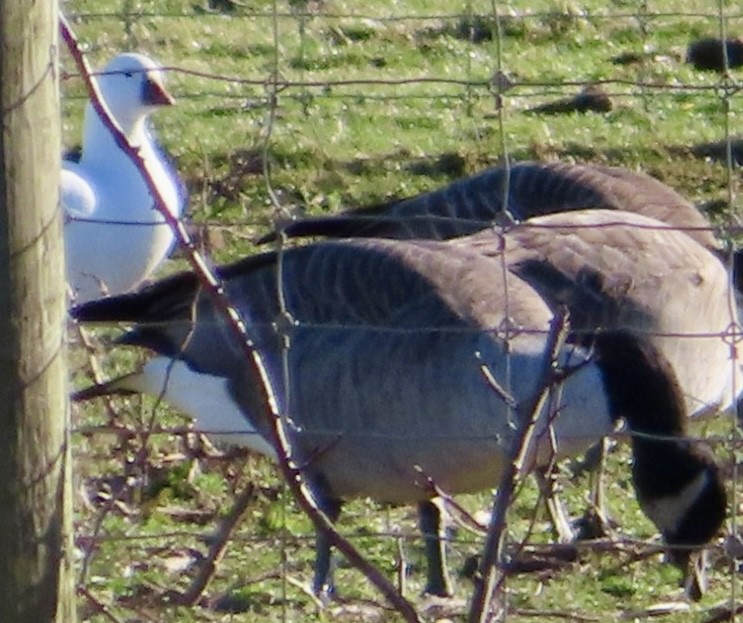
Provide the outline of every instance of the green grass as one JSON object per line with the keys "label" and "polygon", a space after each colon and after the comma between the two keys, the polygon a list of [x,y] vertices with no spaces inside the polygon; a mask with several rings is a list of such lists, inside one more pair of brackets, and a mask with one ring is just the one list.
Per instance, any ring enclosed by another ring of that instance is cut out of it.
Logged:
{"label": "green grass", "polygon": [[[499,3],[500,41],[490,2],[378,2],[366,8],[344,1],[278,3],[275,34],[271,2],[224,4],[212,10],[208,2],[72,0],[62,5],[96,67],[123,49],[145,51],[175,69],[168,80],[180,103],[153,118],[159,137],[173,156],[190,190],[189,221],[202,228],[216,258],[224,261],[255,250],[250,240],[269,230],[275,212],[271,190],[284,210],[322,213],[415,194],[512,157],[605,163],[646,170],[701,205],[715,204],[714,220],[729,223],[740,202],[727,203],[729,186],[736,196],[740,182],[718,161],[693,157],[691,146],[723,140],[727,121],[735,134],[742,102],[738,94],[730,98],[727,117],[721,91],[696,89],[720,84],[719,76],[697,72],[682,62],[689,38],[717,34],[716,6],[700,0],[650,3],[645,13],[633,2],[535,0],[528,3]],[[153,418],[159,426],[182,428],[188,422],[163,405],[131,398],[115,400],[116,418],[99,403],[74,409],[75,427],[99,427],[75,435],[76,533],[81,545],[99,538],[81,582],[92,598],[80,596],[81,619],[93,622],[118,621],[396,621],[360,574],[342,564],[337,577],[345,601],[320,610],[301,587],[311,579],[312,533],[309,521],[297,510],[271,464],[259,457],[205,452],[197,435],[167,432],[141,436]],[[514,621],[545,621],[549,612],[579,615],[605,622],[679,596],[677,573],[653,558],[628,563],[626,553],[586,551],[567,566],[513,576],[508,583],[508,601]],[[368,501],[356,501],[345,512],[339,526],[391,578],[402,546],[410,570],[407,595],[423,608],[419,595],[424,582],[421,547],[411,509],[382,509]],[[174,606],[171,591],[185,590],[207,548],[206,540],[235,497],[250,482],[257,489],[201,604],[191,607]],[[626,449],[611,458],[609,501],[625,535],[655,539],[653,527],[638,510],[629,481]],[[530,107],[574,93],[589,81],[606,81],[615,106],[609,114],[546,117],[524,113]],[[717,549],[709,595],[685,612],[660,618],[665,622],[705,621],[713,605],[741,588]],[[79,142],[83,93],[79,79],[63,82],[64,141],[69,147]],[[526,534],[538,493],[529,483],[510,510],[513,537]],[[459,529],[451,552],[455,571],[480,550],[483,540]],[[516,82],[498,111],[487,81],[500,67]],[[264,82],[275,68],[283,81],[307,83],[280,90],[272,124]],[[104,373],[113,376],[132,370],[137,357],[119,352],[105,357]],[[561,477],[570,507],[581,510],[587,482]],[[75,386],[90,382],[83,352],[72,349]],[[655,54],[636,64],[616,65],[611,58],[626,52]],[[535,544],[552,542],[541,515],[530,538]],[[488,494],[462,499],[472,511],[490,506]],[[732,35],[742,34],[743,18],[730,18],[726,27]],[[469,581],[460,577],[457,594],[463,601],[470,593]],[[465,606],[438,613],[460,622]],[[440,79],[436,82],[383,83],[417,78]],[[712,430],[724,434],[730,422],[720,421]],[[109,614],[95,611],[96,600]]]}

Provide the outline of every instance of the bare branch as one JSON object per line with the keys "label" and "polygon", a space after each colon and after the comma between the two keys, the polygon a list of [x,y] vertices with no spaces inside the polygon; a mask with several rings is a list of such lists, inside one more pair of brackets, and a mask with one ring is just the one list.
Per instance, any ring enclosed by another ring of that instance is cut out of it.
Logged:
{"label": "bare branch", "polygon": [[218,563],[222,558],[232,533],[251,501],[255,500],[255,488],[249,484],[244,491],[239,495],[228,515],[224,517],[207,556],[200,566],[200,570],[187,589],[181,594],[177,596],[177,601],[181,604],[190,606],[197,603],[207,585],[216,572]]}
{"label": "bare branch", "polygon": [[488,619],[488,611],[497,586],[501,580],[495,582],[496,566],[501,556],[503,544],[503,535],[506,525],[506,514],[518,479],[521,474],[527,458],[531,452],[538,419],[553,383],[553,364],[567,336],[567,311],[555,315],[553,319],[548,337],[539,384],[540,390],[531,402],[519,414],[519,423],[509,454],[511,458],[502,476],[494,502],[488,533],[470,606],[469,623],[485,623]]}
{"label": "bare branch", "polygon": [[260,381],[261,399],[264,412],[268,415],[272,442],[277,452],[277,462],[280,470],[299,505],[309,517],[317,530],[324,534],[335,548],[343,554],[352,565],[360,570],[377,588],[407,622],[419,622],[417,614],[411,604],[401,596],[395,588],[379,570],[368,562],[349,541],[340,536],[328,518],[319,508],[313,493],[302,476],[302,471],[291,458],[291,447],[284,428],[284,417],[279,411],[276,394],[262,356],[255,346],[248,333],[246,321],[229,301],[222,283],[210,268],[207,262],[198,252],[182,222],[170,213],[162,196],[138,150],[130,145],[102,99],[96,83],[91,79],[89,68],[76,38],[64,16],[60,15],[61,34],[85,81],[92,105],[112,134],[118,146],[130,157],[142,174],[156,207],[175,234],[179,247],[198,278],[203,289],[211,298],[215,307],[223,316],[234,338],[241,348],[250,373]]}

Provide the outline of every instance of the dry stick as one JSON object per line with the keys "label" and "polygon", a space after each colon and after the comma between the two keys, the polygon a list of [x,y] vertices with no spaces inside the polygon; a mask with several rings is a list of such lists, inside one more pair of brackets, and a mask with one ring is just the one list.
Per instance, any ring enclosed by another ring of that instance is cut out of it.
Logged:
{"label": "dry stick", "polygon": [[512,614],[542,619],[551,618],[566,619],[574,623],[579,622],[584,622],[588,623],[597,622],[603,620],[601,617],[589,615],[585,615],[572,612],[526,609],[516,609]]}
{"label": "dry stick", "polygon": [[106,606],[93,596],[85,587],[79,586],[77,590],[78,595],[82,595],[91,603],[93,608],[97,614],[100,614],[112,623],[122,623],[122,621],[113,615]]}
{"label": "dry stick", "polygon": [[702,623],[721,623],[727,621],[732,621],[739,615],[743,614],[743,605],[736,604],[734,608],[729,605],[715,606],[712,610],[712,615],[708,618],[703,620]]}
{"label": "dry stick", "polygon": [[255,497],[255,488],[251,484],[240,494],[229,513],[222,521],[215,537],[215,541],[205,559],[201,565],[198,573],[186,590],[175,598],[179,604],[190,606],[196,604],[202,593],[217,570],[217,566],[224,554],[229,537],[250,503]]}
{"label": "dry stick", "polygon": [[102,529],[104,520],[113,509],[116,504],[116,492],[112,492],[111,498],[105,502],[105,504],[96,517],[94,521],[92,532],[92,539],[90,539],[90,545],[84,549],[84,555],[80,567],[80,571],[77,582],[79,588],[82,588],[87,579],[88,574],[93,557],[98,547],[98,535]]}
{"label": "dry stick", "polygon": [[430,480],[429,483],[435,495],[442,500],[450,515],[459,526],[481,537],[487,533],[487,526],[480,522],[466,509],[451,496],[442,490]]}
{"label": "dry stick", "polygon": [[395,609],[410,623],[419,623],[419,618],[413,607],[375,567],[366,561],[351,543],[339,535],[326,515],[319,509],[312,491],[302,477],[301,469],[291,458],[291,447],[285,431],[276,396],[263,359],[248,334],[246,324],[237,310],[230,304],[222,284],[196,249],[182,223],[170,213],[162,196],[137,148],[131,146],[102,99],[97,85],[90,77],[90,70],[76,39],[65,17],[60,14],[60,24],[61,34],[85,81],[92,105],[110,131],[119,148],[130,157],[142,174],[157,209],[174,232],[180,249],[193,269],[204,290],[210,296],[215,307],[222,315],[234,337],[242,349],[246,364],[252,375],[260,380],[261,397],[265,411],[268,415],[270,435],[277,451],[278,465],[298,504],[309,517],[317,530],[323,533],[335,548],[343,554],[351,564],[362,572],[371,583],[375,585]]}
{"label": "dry stick", "polygon": [[545,351],[542,370],[539,376],[541,390],[520,414],[519,422],[509,454],[511,458],[501,479],[494,502],[488,533],[470,606],[468,623],[484,623],[488,618],[488,611],[496,586],[495,577],[496,567],[502,551],[503,535],[506,523],[506,514],[518,478],[532,449],[537,420],[553,383],[554,373],[553,364],[567,337],[567,311],[559,311],[552,320]]}
{"label": "dry stick", "polygon": [[[587,551],[594,553],[607,553],[621,554],[625,552],[631,552],[633,556],[641,554],[636,553],[638,547],[643,547],[643,556],[647,557],[662,552],[664,548],[653,546],[648,551],[646,542],[629,539],[619,539],[612,537],[565,544],[558,543],[540,544],[528,544],[523,549],[523,553],[541,556],[561,556],[565,553],[576,550]],[[618,573],[622,567],[611,567],[612,573]]]}

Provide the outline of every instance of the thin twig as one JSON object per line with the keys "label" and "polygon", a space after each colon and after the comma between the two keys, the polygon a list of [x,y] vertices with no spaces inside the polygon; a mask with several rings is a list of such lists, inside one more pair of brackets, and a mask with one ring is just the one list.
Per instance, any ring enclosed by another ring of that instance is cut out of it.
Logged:
{"label": "thin twig", "polygon": [[[88,356],[88,364],[91,375],[96,385],[100,385],[103,381],[103,376],[100,363],[97,358],[94,345],[91,342],[86,330],[78,324],[74,323],[78,338]],[[109,422],[113,422],[118,418],[119,414],[114,406],[113,401],[109,396],[104,396],[104,404],[108,414]]]}
{"label": "thin twig", "polygon": [[206,587],[216,572],[218,563],[223,556],[232,533],[239,521],[251,502],[255,499],[255,488],[249,484],[238,497],[229,513],[223,518],[208,554],[201,564],[198,572],[187,589],[176,598],[179,604],[192,606],[197,603]]}
{"label": "thin twig", "polygon": [[123,623],[120,619],[113,615],[105,605],[92,595],[88,589],[82,586],[78,586],[76,590],[78,595],[81,595],[87,599],[91,604],[96,613],[102,615],[112,623]]}
{"label": "thin twig", "polygon": [[87,580],[87,578],[93,556],[97,550],[99,540],[98,535],[102,529],[104,521],[107,516],[113,509],[116,503],[116,494],[114,493],[101,509],[94,521],[91,534],[88,540],[89,547],[85,548],[82,562],[80,566],[80,571],[77,582],[78,586],[78,590],[84,590],[84,585]]}
{"label": "thin twig", "polygon": [[553,374],[553,364],[567,337],[567,312],[560,312],[553,318],[547,341],[539,386],[540,390],[531,403],[519,414],[520,418],[509,454],[511,458],[501,479],[495,499],[487,536],[471,602],[468,621],[472,623],[485,623],[488,619],[488,611],[497,586],[495,580],[496,566],[501,556],[504,532],[506,524],[506,515],[516,483],[531,452],[537,422],[545,401],[551,389]]}
{"label": "thin twig", "polygon": [[316,595],[314,593],[310,586],[303,582],[295,578],[290,575],[286,575],[285,578],[288,583],[297,588],[310,598],[314,602],[315,606],[319,609],[323,608],[324,604],[322,600]]}

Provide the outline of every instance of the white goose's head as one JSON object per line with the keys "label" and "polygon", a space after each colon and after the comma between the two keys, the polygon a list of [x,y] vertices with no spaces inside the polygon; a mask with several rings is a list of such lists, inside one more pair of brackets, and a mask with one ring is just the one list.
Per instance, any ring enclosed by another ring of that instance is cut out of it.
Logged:
{"label": "white goose's head", "polygon": [[117,56],[108,63],[97,79],[102,94],[113,115],[129,138],[140,129],[147,115],[160,107],[173,105],[176,101],[164,86],[164,72],[161,66],[149,57],[136,53],[125,53]]}

